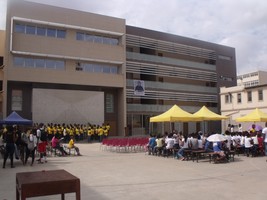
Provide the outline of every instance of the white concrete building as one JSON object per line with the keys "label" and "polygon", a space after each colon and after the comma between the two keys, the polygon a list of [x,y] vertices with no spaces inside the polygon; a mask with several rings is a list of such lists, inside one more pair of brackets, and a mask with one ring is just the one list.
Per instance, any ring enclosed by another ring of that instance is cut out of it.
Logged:
{"label": "white concrete building", "polygon": [[[222,131],[224,132],[229,124],[235,125],[236,130],[239,123],[235,121],[236,118],[241,117],[251,112],[256,108],[260,108],[259,109],[267,114],[267,72],[261,71],[251,73],[238,76],[237,81],[238,85],[233,87],[220,87],[221,110],[221,114],[224,115],[229,116],[229,119],[222,121]],[[248,130],[249,126],[254,122],[242,122],[241,124],[244,130]],[[264,122],[256,122],[254,123],[261,125],[263,128],[265,124]]]}

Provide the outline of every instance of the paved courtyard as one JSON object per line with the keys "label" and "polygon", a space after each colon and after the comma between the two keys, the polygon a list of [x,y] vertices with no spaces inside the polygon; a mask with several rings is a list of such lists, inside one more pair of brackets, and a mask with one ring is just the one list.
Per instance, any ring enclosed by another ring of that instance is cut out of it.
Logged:
{"label": "paved courtyard", "polygon": [[[234,162],[223,164],[214,164],[203,160],[198,163],[190,161],[179,161],[172,158],[166,158],[146,155],[145,153],[118,153],[100,150],[100,144],[96,143],[92,144],[77,144],[81,150],[82,156],[57,157],[49,156],[47,164],[36,164],[32,167],[28,165],[24,167],[20,161],[15,161],[16,168],[11,170],[8,159],[6,169],[0,168],[0,200],[15,200],[15,177],[17,172],[39,171],[44,170],[64,169],[81,179],[81,196],[83,200],[164,200],[172,200],[176,199],[183,200],[212,200],[216,199],[221,200],[231,199],[254,200],[265,200],[267,197],[266,189],[267,181],[267,166],[266,157],[261,157],[249,158],[242,156],[236,156]],[[60,195],[55,195],[29,199],[36,200],[48,200],[60,199]],[[66,194],[66,199],[71,200],[75,199],[75,194]],[[3,159],[0,160],[2,166]]]}

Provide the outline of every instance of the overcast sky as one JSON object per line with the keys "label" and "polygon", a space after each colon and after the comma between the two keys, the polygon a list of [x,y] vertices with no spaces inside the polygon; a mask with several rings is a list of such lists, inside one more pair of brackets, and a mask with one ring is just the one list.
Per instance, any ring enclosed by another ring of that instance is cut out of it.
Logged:
{"label": "overcast sky", "polygon": [[[252,72],[259,70],[263,70],[267,71],[267,5],[266,0],[29,0],[37,2],[86,11],[94,13],[126,19],[126,24],[139,27],[178,35],[210,42],[229,46],[235,48],[237,60],[237,75]],[[4,29],[5,25],[4,23],[6,3],[7,0],[0,0],[0,29]]]}

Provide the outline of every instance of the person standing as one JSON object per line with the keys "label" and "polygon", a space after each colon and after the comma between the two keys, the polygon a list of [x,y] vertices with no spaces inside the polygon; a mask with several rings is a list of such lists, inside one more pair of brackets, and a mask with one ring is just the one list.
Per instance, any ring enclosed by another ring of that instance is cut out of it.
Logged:
{"label": "person standing", "polygon": [[267,121],[265,124],[265,128],[263,128],[262,133],[264,137],[264,144],[265,152],[265,156],[267,156]]}
{"label": "person standing", "polygon": [[42,163],[44,162],[42,161],[47,162],[46,151],[47,141],[48,137],[47,139],[47,134],[44,128],[44,124],[40,122],[39,127],[37,130],[38,147],[38,150],[40,154],[40,158],[38,159],[38,163]]}
{"label": "person standing", "polygon": [[35,158],[35,152],[37,145],[37,138],[35,134],[34,134],[32,130],[28,130],[27,133],[27,137],[28,139],[26,153],[25,160],[24,164],[26,165],[29,157],[31,156],[32,159],[31,166],[33,165]]}
{"label": "person standing", "polygon": [[13,163],[13,158],[15,149],[16,135],[12,126],[7,126],[7,131],[4,133],[4,137],[3,137],[6,143],[4,158],[3,164],[3,168],[5,168],[6,162],[8,157],[10,158],[11,166],[11,168],[13,168],[15,167]]}

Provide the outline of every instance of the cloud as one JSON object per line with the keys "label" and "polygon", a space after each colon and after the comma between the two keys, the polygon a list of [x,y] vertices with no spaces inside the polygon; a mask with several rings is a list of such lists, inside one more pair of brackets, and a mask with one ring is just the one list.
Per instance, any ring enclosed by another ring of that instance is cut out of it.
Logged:
{"label": "cloud", "polygon": [[[56,0],[27,0],[41,3],[53,5],[105,15],[126,19],[126,24],[143,28],[179,35],[233,47],[236,49],[237,69],[237,73],[241,74],[258,70],[267,70],[267,48],[267,11],[267,5],[265,0],[211,0],[170,0],[166,1],[158,0],[136,0],[132,1],[118,0]],[[7,0],[0,0],[0,7],[2,2]]]}

